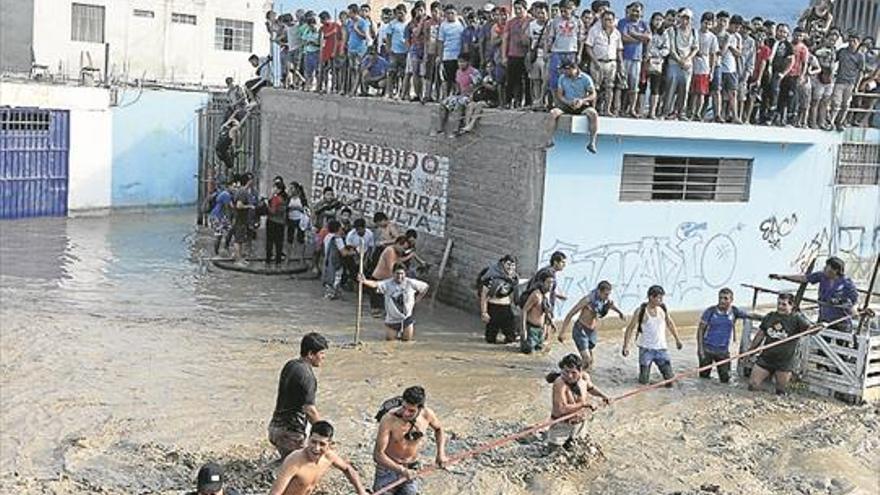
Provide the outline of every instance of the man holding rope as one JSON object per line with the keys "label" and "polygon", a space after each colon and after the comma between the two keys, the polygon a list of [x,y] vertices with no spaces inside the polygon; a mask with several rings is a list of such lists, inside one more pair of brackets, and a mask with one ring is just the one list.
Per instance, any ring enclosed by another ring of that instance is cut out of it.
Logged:
{"label": "man holding rope", "polygon": [[376,466],[375,480],[373,490],[377,492],[403,478],[407,481],[381,493],[391,493],[395,495],[418,495],[421,487],[417,476],[420,465],[418,461],[419,455],[425,444],[427,428],[433,429],[436,445],[436,463],[438,467],[443,468],[447,461],[445,453],[445,434],[437,416],[431,409],[425,406],[426,395],[424,389],[418,385],[405,389],[400,406],[390,410],[381,416],[373,456]]}
{"label": "man holding rope", "polygon": [[595,408],[587,394],[600,398],[606,405],[610,404],[610,397],[594,386],[588,373],[584,371],[584,360],[574,353],[566,355],[558,364],[561,371],[548,374],[546,378],[548,382],[553,384],[551,418],[556,419],[576,412],[580,413],[565,421],[559,422],[551,426],[547,433],[546,439],[549,445],[554,448],[562,447],[568,449],[572,447],[573,442],[585,438],[587,433],[586,422],[587,414]]}
{"label": "man holding rope", "polygon": [[[778,295],[777,304],[777,310],[766,315],[761,322],[759,329],[751,343],[750,350],[756,349],[760,346],[769,344],[803,332],[811,328],[811,323],[799,312],[794,312],[794,296],[789,293],[783,293]],[[776,395],[784,395],[795,364],[795,355],[799,339],[794,339],[782,344],[762,351],[759,355],[750,375],[749,390],[759,390],[764,381],[772,375],[775,380]]]}

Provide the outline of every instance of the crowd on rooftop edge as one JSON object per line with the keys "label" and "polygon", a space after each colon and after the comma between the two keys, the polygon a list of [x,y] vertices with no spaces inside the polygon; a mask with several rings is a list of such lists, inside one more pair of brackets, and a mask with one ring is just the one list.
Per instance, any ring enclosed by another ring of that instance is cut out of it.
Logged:
{"label": "crowd on rooftop edge", "polygon": [[[450,112],[460,116],[455,134],[472,131],[484,107],[551,111],[554,117],[563,114],[587,114],[593,135],[588,146],[593,152],[599,116],[737,123],[841,130],[846,126],[868,126],[873,113],[852,110],[877,109],[880,99],[869,96],[880,92],[880,54],[873,38],[837,29],[832,12],[833,0],[824,0],[805,10],[795,27],[759,17],[748,19],[728,11],[695,13],[688,7],[648,14],[643,2],[631,2],[621,14],[613,11],[608,0],[597,0],[581,10],[579,3],[566,0],[554,2],[515,0],[510,9],[488,3],[481,9],[424,1],[383,9],[375,18],[368,5],[352,4],[335,18],[325,11],[267,12],[266,25],[271,41],[280,46],[280,60],[253,55],[249,58],[258,75],[244,84],[248,95],[274,84],[297,90],[441,103],[444,124]],[[240,88],[229,79],[231,101],[243,101]],[[274,64],[281,64],[282,81],[273,81]]]}

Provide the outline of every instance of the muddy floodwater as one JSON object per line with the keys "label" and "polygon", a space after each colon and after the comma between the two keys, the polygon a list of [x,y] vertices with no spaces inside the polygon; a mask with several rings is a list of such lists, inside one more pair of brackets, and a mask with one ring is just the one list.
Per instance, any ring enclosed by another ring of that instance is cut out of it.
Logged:
{"label": "muddy floodwater", "polygon": [[[274,452],[266,439],[266,426],[274,405],[278,374],[285,361],[298,353],[299,338],[308,331],[322,331],[333,343],[325,367],[319,371],[318,408],[337,428],[337,449],[356,464],[364,479],[372,481],[371,451],[377,405],[410,384],[425,385],[429,401],[453,436],[448,449],[453,454],[547,418],[550,388],[542,378],[573,345],[555,345],[548,353],[524,357],[514,347],[485,345],[476,316],[425,301],[417,310],[417,342],[410,344],[380,342],[380,321],[365,315],[364,348],[346,348],[355,327],[354,295],[345,292],[342,301],[323,301],[318,281],[220,271],[207,262],[189,209],[120,214],[100,218],[44,219],[0,222],[0,493],[178,493],[191,488],[199,464],[215,459],[228,467],[231,483],[247,493],[265,493],[272,479]],[[590,441],[575,453],[545,455],[537,439],[527,439],[454,466],[426,479],[424,494],[671,494],[675,493],[778,494],[880,494],[880,422],[876,405],[851,406],[798,391],[784,398],[746,391],[744,385],[686,379],[671,389],[644,394],[599,411],[590,419]],[[610,321],[601,333],[594,383],[616,396],[635,387],[636,358],[619,356],[620,330]],[[670,351],[677,372],[697,365],[693,341],[688,339],[683,351]],[[347,494],[341,474],[330,474],[323,493]]]}

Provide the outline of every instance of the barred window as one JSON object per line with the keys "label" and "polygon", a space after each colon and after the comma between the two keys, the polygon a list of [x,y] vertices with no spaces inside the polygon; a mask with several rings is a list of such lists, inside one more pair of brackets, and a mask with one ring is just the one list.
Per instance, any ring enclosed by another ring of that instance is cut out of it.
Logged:
{"label": "barred window", "polygon": [[633,201],[691,201],[714,202],[745,202],[749,201],[751,174],[753,159],[733,159],[713,157],[652,156],[644,155],[624,155],[619,199],[624,202]]}
{"label": "barred window", "polygon": [[105,10],[104,6],[96,5],[73,3],[72,6],[71,41],[78,41],[100,43],[104,43],[104,32]]}
{"label": "barred window", "polygon": [[253,26],[252,22],[218,18],[217,17],[215,31],[215,49],[227,51],[239,51],[248,52],[252,51]]}
{"label": "barred window", "polygon": [[7,109],[0,110],[0,130],[5,131],[19,131],[42,132],[49,132],[51,116],[49,111],[45,110],[29,109]]}
{"label": "barred window", "polygon": [[197,19],[195,15],[186,14],[180,13],[172,13],[172,17],[171,19],[172,23],[188,24],[192,25],[196,25]]}
{"label": "barred window", "polygon": [[154,18],[156,16],[155,15],[154,11],[150,10],[134,9],[132,14],[136,17],[150,18]]}
{"label": "barred window", "polygon": [[839,148],[835,183],[839,185],[880,185],[880,144],[856,143],[843,143]]}

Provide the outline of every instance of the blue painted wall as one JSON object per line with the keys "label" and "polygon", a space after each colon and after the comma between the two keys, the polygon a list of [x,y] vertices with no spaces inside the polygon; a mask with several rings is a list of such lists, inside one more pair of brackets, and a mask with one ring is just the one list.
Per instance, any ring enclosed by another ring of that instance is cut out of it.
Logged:
{"label": "blue painted wall", "polygon": [[198,152],[198,124],[196,111],[206,103],[208,95],[204,93],[156,90],[146,90],[138,97],[129,91],[117,107],[113,108],[112,141],[113,150],[112,173],[112,207],[192,204],[198,199],[196,183]]}
{"label": "blue painted wall", "polygon": [[[740,283],[768,284],[768,272],[800,272],[809,255],[841,251],[843,242],[849,242],[853,267],[866,258],[877,251],[880,187],[833,188],[835,144],[787,144],[615,136],[600,136],[598,156],[584,152],[585,135],[559,132],[556,137],[556,146],[548,153],[540,256],[543,264],[556,249],[569,254],[569,265],[561,275],[560,286],[570,299],[558,309],[562,313],[604,278],[614,283],[614,297],[629,311],[642,301],[649,285],[660,284],[667,290],[667,302],[672,309],[691,310],[711,305],[720,286],[734,287],[742,304],[750,303],[750,291],[739,287]],[[685,202],[619,202],[620,177],[624,153],[655,155],[754,158],[749,202],[743,203]],[[835,213],[835,206],[846,212]]]}

